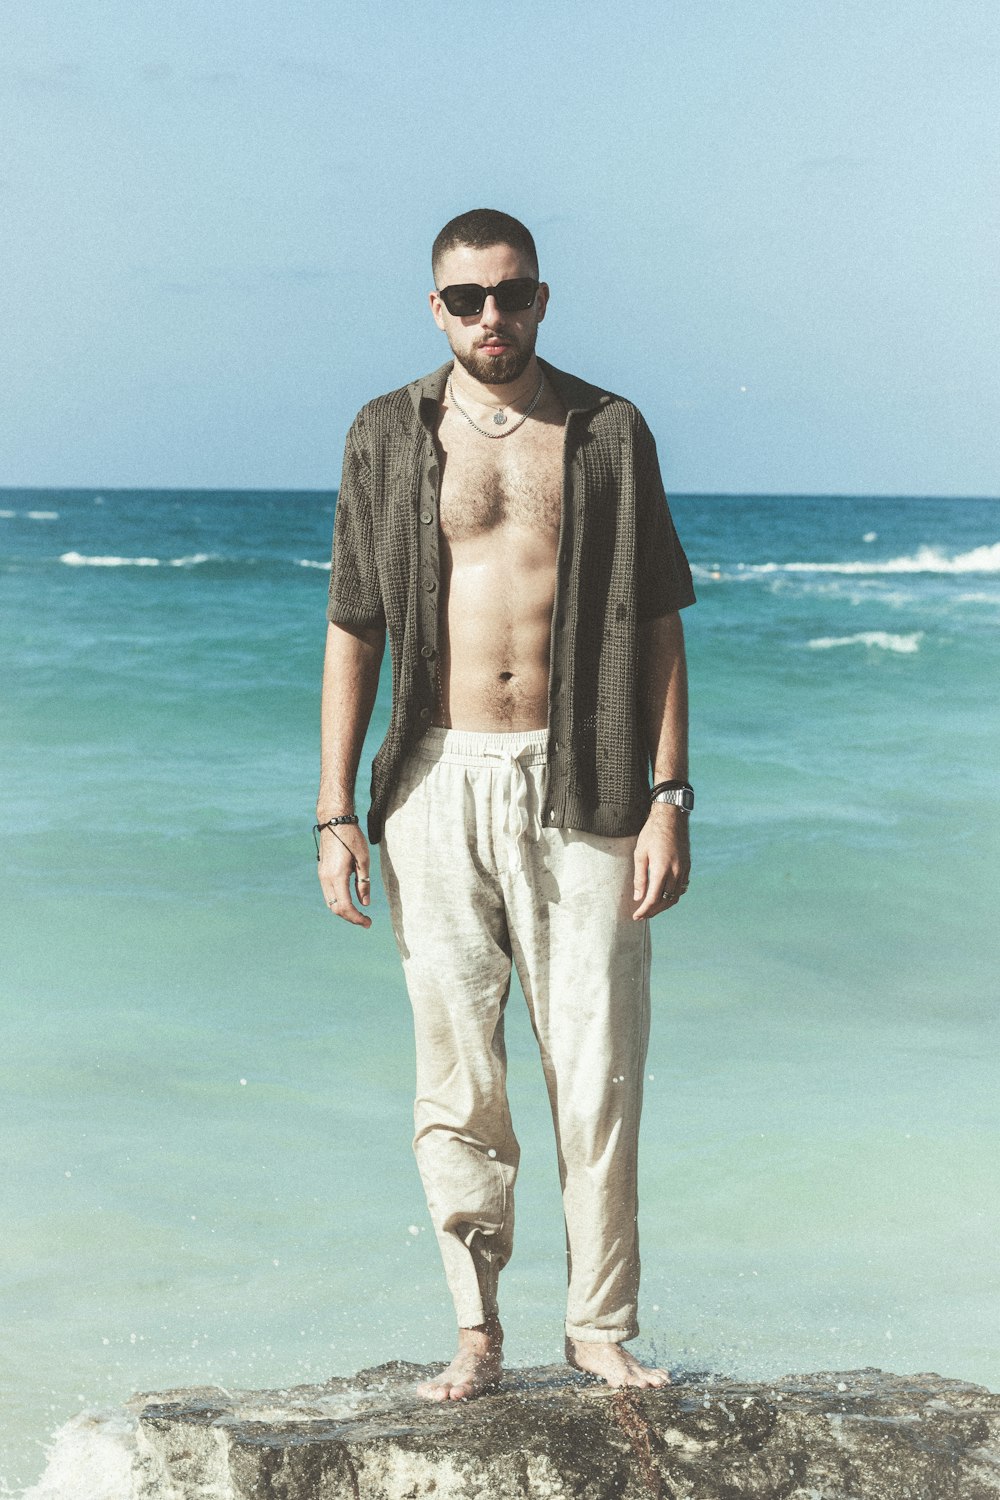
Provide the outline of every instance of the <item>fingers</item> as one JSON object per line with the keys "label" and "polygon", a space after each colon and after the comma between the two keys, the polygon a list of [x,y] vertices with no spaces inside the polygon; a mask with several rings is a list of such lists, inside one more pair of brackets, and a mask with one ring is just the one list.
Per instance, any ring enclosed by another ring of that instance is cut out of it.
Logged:
{"label": "fingers", "polygon": [[365,906],[370,905],[370,856],[366,841],[362,838],[361,842],[364,847],[354,855],[354,872],[356,889],[360,903]]}
{"label": "fingers", "polygon": [[651,918],[677,905],[683,892],[672,892],[663,895],[651,905],[645,915],[647,919]]}
{"label": "fingers", "polygon": [[648,864],[648,877],[643,897],[633,913],[633,920],[645,920],[673,907],[677,904],[688,888],[688,873],[674,865],[660,866],[656,860],[650,860]]}
{"label": "fingers", "polygon": [[644,897],[633,913],[633,920],[643,920],[666,908],[666,903],[661,899],[662,881],[650,878]]}
{"label": "fingers", "polygon": [[643,900],[647,893],[649,874],[649,856],[641,844],[637,844],[634,856],[634,868],[633,899],[638,902]]}
{"label": "fingers", "polygon": [[354,905],[351,894],[350,881],[353,865],[339,871],[333,880],[334,898],[333,903],[328,903],[335,914],[353,925],[371,926],[371,919],[365,915]]}
{"label": "fingers", "polygon": [[642,920],[651,918],[677,905],[685,891],[679,890],[662,894],[658,899],[648,898],[633,914],[633,920]]}

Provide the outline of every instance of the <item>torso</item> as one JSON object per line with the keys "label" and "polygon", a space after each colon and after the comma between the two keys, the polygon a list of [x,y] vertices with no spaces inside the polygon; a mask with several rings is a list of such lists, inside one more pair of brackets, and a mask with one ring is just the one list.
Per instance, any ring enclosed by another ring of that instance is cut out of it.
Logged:
{"label": "torso", "polygon": [[[497,440],[482,437],[446,399],[436,435],[440,465],[441,588],[440,701],[436,723],[459,729],[501,731],[541,728],[547,724],[551,627],[561,515],[565,411],[548,384],[534,413],[517,431]],[[479,409],[463,403],[481,426],[489,425]]]}

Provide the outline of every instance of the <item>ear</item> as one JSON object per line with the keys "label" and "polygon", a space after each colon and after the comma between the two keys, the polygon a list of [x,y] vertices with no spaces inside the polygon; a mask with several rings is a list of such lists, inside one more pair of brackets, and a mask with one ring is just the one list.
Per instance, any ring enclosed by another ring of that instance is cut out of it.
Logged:
{"label": "ear", "polygon": [[445,324],[443,314],[443,302],[437,290],[432,290],[428,295],[432,314],[437,325],[442,331],[445,331]]}
{"label": "ear", "polygon": [[536,298],[536,303],[538,310],[537,321],[541,322],[544,318],[550,294],[550,289],[547,283],[540,282]]}

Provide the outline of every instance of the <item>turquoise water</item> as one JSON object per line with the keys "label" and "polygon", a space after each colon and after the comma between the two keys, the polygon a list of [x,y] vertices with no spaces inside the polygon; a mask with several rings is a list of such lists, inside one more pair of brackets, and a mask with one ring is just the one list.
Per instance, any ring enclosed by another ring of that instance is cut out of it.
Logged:
{"label": "turquoise water", "polygon": [[[179,1383],[278,1384],[345,1373],[395,1357],[442,1358],[452,1338],[449,1309],[409,1147],[412,1067],[409,1014],[380,890],[368,934],[331,919],[320,900],[311,841],[331,495],[134,492],[0,492],[3,1001],[4,1230],[1,1491],[18,1494],[41,1474],[50,1435],[74,1412]],[[643,1350],[676,1365],[753,1377],[869,1364],[1000,1383],[997,1331],[997,898],[1000,845],[1000,504],[987,501],[678,496],[671,504],[694,568],[700,603],[685,614],[692,674],[695,875],[684,903],[655,922],[654,1018],[642,1139]],[[510,1091],[522,1148],[518,1243],[503,1302],[515,1362],[559,1358],[564,1265],[554,1157],[538,1063],[525,1017],[512,1005]],[[380,698],[367,754],[387,720]]]}

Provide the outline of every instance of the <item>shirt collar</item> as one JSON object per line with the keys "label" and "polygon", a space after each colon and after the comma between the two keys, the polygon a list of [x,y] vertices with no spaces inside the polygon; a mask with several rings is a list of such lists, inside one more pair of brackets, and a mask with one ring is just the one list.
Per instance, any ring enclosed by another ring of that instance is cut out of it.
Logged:
{"label": "shirt collar", "polygon": [[[562,402],[568,413],[590,411],[613,400],[611,393],[558,369],[539,357],[538,362]],[[407,387],[417,415],[428,426],[429,411],[426,416],[421,406],[427,401],[435,411],[443,398],[448,378],[455,362],[450,360],[434,371],[410,383]]]}

